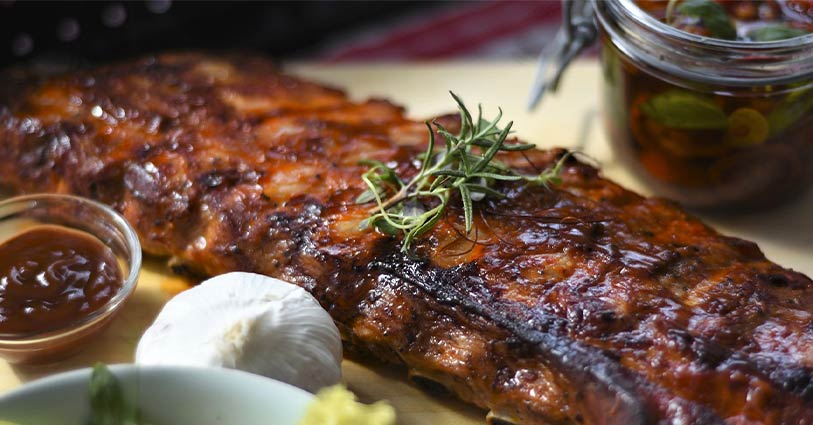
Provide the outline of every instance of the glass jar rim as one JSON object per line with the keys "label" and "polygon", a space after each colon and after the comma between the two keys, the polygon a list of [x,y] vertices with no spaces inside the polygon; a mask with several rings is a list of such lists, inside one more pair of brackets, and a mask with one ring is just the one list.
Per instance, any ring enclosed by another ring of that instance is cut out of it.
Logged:
{"label": "glass jar rim", "polygon": [[702,36],[683,31],[662,22],[642,9],[632,0],[593,0],[596,25],[622,53],[654,75],[680,85],[698,83],[719,88],[738,87],[770,86],[772,90],[782,90],[781,86],[798,84],[813,85],[813,34],[775,41],[759,42],[725,40]]}
{"label": "glass jar rim", "polygon": [[599,2],[617,3],[634,19],[647,28],[677,40],[694,42],[722,48],[758,50],[762,49],[771,50],[779,48],[796,48],[808,45],[813,46],[813,33],[774,41],[757,41],[727,40],[699,35],[678,29],[659,20],[639,7],[634,0],[595,0]]}
{"label": "glass jar rim", "polygon": [[[137,233],[125,218],[109,206],[88,198],[65,194],[53,193],[39,193],[16,196],[0,201],[0,217],[14,216],[20,212],[36,210],[45,206],[79,207],[99,213],[104,223],[110,226],[109,230],[118,232],[123,246],[127,251],[125,259],[128,270],[122,277],[122,285],[115,294],[104,305],[80,318],[57,327],[41,331],[14,333],[0,333],[0,347],[5,348],[14,347],[24,349],[66,339],[83,332],[109,317],[122,306],[135,290],[141,269],[142,261],[142,253],[141,246]],[[105,242],[103,237],[88,230],[83,230],[99,240],[107,246],[111,245]],[[49,224],[47,219],[38,224]]]}

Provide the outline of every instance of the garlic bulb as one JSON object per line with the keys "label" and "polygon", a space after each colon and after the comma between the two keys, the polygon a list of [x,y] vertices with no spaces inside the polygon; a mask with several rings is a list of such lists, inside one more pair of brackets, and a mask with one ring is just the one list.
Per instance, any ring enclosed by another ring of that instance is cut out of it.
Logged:
{"label": "garlic bulb", "polygon": [[167,303],[155,321],[142,336],[136,351],[136,364],[149,364],[214,366],[238,369],[262,375],[288,383],[312,392],[339,382],[341,375],[342,348],[339,332],[329,315],[309,293],[297,286],[280,280],[252,273],[233,272],[212,278],[178,295]]}

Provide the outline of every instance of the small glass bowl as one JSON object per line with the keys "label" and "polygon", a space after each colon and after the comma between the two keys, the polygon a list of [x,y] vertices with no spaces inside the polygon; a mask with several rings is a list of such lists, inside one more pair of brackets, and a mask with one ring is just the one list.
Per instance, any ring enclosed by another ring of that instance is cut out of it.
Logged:
{"label": "small glass bowl", "polygon": [[135,232],[123,217],[110,208],[95,201],[75,196],[51,194],[37,194],[16,197],[0,202],[0,243],[38,225],[56,225],[88,233],[110,248],[117,258],[124,279],[121,288],[104,306],[73,322],[64,323],[61,327],[43,332],[20,334],[0,334],[0,356],[12,363],[45,363],[60,360],[80,350],[88,339],[100,332],[135,290],[142,260],[140,244]]}

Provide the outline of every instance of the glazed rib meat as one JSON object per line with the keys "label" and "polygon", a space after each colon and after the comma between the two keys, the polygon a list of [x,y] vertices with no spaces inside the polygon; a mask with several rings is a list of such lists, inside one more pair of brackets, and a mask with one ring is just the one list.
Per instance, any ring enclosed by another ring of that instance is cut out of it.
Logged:
{"label": "glazed rib meat", "polygon": [[[549,188],[508,183],[497,187],[506,196],[474,203],[474,232],[465,234],[460,200],[454,200],[446,216],[405,255],[397,238],[358,226],[371,207],[353,202],[363,189],[361,158],[388,162],[406,177],[417,172],[415,158],[426,146],[428,135],[424,124],[407,119],[402,109],[382,99],[353,103],[342,92],[286,76],[264,58],[173,53],[44,79],[13,71],[0,89],[0,183],[15,192],[68,192],[100,200],[120,211],[138,231],[145,250],[204,276],[242,269],[290,280],[311,292],[337,321],[349,349],[406,366],[415,382],[445,388],[462,399],[489,409],[492,422],[526,424],[757,424],[813,424],[813,281],[767,260],[755,244],[721,235],[667,201],[641,197],[601,177],[594,167],[570,158],[562,171],[563,184]],[[526,173],[540,172],[562,156],[561,150],[504,154],[500,159]],[[441,118],[450,129],[458,125],[453,118]]]}

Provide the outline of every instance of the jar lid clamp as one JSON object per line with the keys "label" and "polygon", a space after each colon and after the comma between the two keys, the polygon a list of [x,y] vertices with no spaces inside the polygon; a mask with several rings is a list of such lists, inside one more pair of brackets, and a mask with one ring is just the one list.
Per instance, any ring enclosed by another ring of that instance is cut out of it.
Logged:
{"label": "jar lid clamp", "polygon": [[571,62],[582,52],[593,44],[597,37],[597,29],[594,19],[593,0],[562,0],[562,24],[553,42],[544,49],[539,56],[536,74],[530,93],[528,103],[528,109],[532,110],[540,101],[546,91],[555,92],[564,71]]}
{"label": "jar lid clamp", "polygon": [[646,72],[677,85],[727,88],[772,87],[787,86],[791,84],[813,87],[813,33],[784,39],[767,41],[749,41],[721,39],[687,32],[667,24],[638,7],[635,0],[562,0],[562,24],[554,41],[546,47],[540,55],[535,80],[529,94],[528,109],[534,109],[546,91],[554,92],[565,69],[582,52],[597,40],[599,31],[606,36],[616,49]]}

